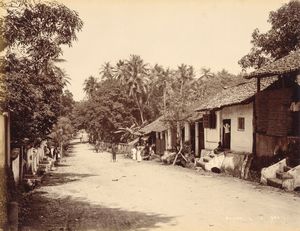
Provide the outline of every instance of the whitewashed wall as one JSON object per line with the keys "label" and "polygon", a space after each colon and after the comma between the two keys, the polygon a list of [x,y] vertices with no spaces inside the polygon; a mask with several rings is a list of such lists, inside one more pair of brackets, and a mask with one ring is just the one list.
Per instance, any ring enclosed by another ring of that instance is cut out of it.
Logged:
{"label": "whitewashed wall", "polygon": [[[214,149],[218,146],[218,142],[222,140],[222,124],[224,119],[231,119],[231,150],[239,152],[252,152],[253,138],[253,102],[245,105],[238,105],[226,107],[221,110],[216,112],[217,120],[217,125],[215,129],[210,129],[206,128],[204,129],[205,149]],[[238,129],[238,117],[245,117],[245,131],[239,131]]]}
{"label": "whitewashed wall", "polygon": [[[253,103],[248,103],[250,104],[242,105],[237,105],[223,108],[222,111],[222,120],[225,119],[231,119],[231,150],[241,152],[247,152],[251,153],[252,151],[253,139]],[[244,117],[245,119],[245,130],[242,131],[238,130],[238,117]]]}

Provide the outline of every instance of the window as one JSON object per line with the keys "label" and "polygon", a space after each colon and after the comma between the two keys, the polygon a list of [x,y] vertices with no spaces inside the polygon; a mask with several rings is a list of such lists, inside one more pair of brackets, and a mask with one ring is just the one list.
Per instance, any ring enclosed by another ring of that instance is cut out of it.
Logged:
{"label": "window", "polygon": [[245,129],[245,118],[243,117],[239,117],[238,120],[238,130],[240,131],[244,131]]}
{"label": "window", "polygon": [[216,128],[216,113],[213,111],[212,111],[208,114],[204,114],[203,117],[203,124],[204,128],[209,128],[213,129]]}

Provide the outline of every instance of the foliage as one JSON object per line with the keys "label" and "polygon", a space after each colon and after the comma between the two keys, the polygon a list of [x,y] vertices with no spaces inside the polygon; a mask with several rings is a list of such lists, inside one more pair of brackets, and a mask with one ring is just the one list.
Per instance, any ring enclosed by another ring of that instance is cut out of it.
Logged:
{"label": "foliage", "polygon": [[271,29],[265,33],[262,33],[256,28],[252,34],[252,38],[251,42],[253,46],[250,52],[239,60],[239,64],[244,68],[259,68],[267,62],[275,60],[287,55],[292,51],[294,51],[300,48],[300,0],[294,0],[284,5],[276,11],[270,11],[268,22],[271,23]]}
{"label": "foliage", "polygon": [[43,137],[47,135],[61,112],[61,103],[62,90],[67,82],[64,71],[55,65],[62,51],[60,46],[65,45],[71,46],[72,41],[76,40],[76,32],[80,31],[83,24],[77,13],[69,9],[63,5],[55,2],[50,3],[46,2],[35,2],[28,0],[21,1],[10,1],[5,6],[6,14],[0,21],[0,30],[6,45],[6,53],[5,57],[1,62],[1,69],[5,73],[4,80],[4,90],[6,95],[4,105],[4,109],[10,111],[12,122],[12,138],[17,139]]}
{"label": "foliage", "polygon": [[60,116],[71,117],[74,108],[75,102],[73,98],[73,94],[68,90],[65,90],[61,97],[61,101]]}
{"label": "foliage", "polygon": [[101,67],[100,74],[103,80],[107,79],[110,80],[114,79],[114,71],[115,71],[113,66],[109,63],[111,62],[108,62],[104,63]]}
{"label": "foliage", "polygon": [[184,116],[188,110],[189,105],[191,105],[196,99],[194,98],[196,90],[196,82],[194,70],[193,66],[188,66],[184,64],[181,64],[176,71],[172,72],[170,81],[168,83],[166,91],[167,91],[166,116],[166,120],[176,122],[182,120]]}
{"label": "foliage", "polygon": [[93,94],[97,91],[98,87],[98,82],[97,78],[96,78],[93,76],[89,76],[89,78],[84,81],[84,87],[83,89],[86,93],[89,98],[93,97]]}
{"label": "foliage", "polygon": [[83,24],[76,12],[71,10],[62,4],[55,2],[41,2],[35,3],[29,0],[23,1],[12,1],[6,9],[7,13],[3,21],[3,26],[1,30],[8,45],[12,48],[18,48],[18,51],[29,57],[36,62],[42,64],[54,58],[57,58],[62,51],[61,45],[66,45],[71,46],[72,42],[77,39],[76,32],[80,31]]}
{"label": "foliage", "polygon": [[164,67],[157,64],[155,64],[150,70],[148,86],[147,88],[148,90],[146,105],[148,107],[152,109],[150,111],[149,109],[150,119],[158,117],[156,116],[162,114],[166,111],[167,95],[167,90],[170,83],[171,83],[172,71],[168,68],[165,69]]}
{"label": "foliage", "polygon": [[114,137],[121,138],[113,133],[119,129],[117,128],[124,127],[129,127],[133,124],[137,123],[135,118],[138,114],[138,109],[132,106],[134,104],[133,100],[129,97],[124,88],[118,80],[112,79],[109,79],[100,81],[97,89],[93,95],[93,97],[83,102],[77,103],[74,110],[74,123],[77,129],[86,129],[86,130],[94,140],[98,139],[110,141]]}
{"label": "foliage", "polygon": [[70,119],[66,117],[59,117],[57,123],[56,123],[53,125],[51,134],[49,135],[52,139],[53,143],[57,146],[61,145],[59,144],[67,145],[71,139],[74,132],[74,130]]}
{"label": "foliage", "polygon": [[175,71],[157,64],[152,67],[144,62],[140,56],[132,54],[128,60],[119,60],[116,65],[112,65],[108,62],[103,64],[100,69],[100,79],[90,76],[85,82],[85,90],[88,96],[86,101],[76,102],[73,114],[73,123],[76,129],[85,129],[93,139],[105,140],[109,141],[114,138],[125,141],[133,135],[138,136],[138,130],[146,124],[154,120],[160,115],[165,114],[166,122],[175,125],[177,121],[183,120],[187,114],[193,109],[192,105],[203,100],[215,92],[220,91],[223,87],[233,85],[240,82],[240,79],[224,70],[221,71],[216,74],[211,72],[209,68],[202,68],[202,74],[200,78],[197,78],[193,67],[183,64],[179,66]]}
{"label": "foliage", "polygon": [[140,114],[140,123],[144,123],[145,119],[144,117],[145,105],[147,98],[148,88],[147,90],[148,76],[148,72],[147,63],[146,65],[139,55],[131,55],[129,59],[124,61],[119,62],[117,66],[116,77],[126,86],[129,96],[133,99],[139,110]]}

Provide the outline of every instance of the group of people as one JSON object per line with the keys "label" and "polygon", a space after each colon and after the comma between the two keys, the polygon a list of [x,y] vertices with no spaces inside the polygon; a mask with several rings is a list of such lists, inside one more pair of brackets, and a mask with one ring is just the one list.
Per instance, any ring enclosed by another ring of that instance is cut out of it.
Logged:
{"label": "group of people", "polygon": [[144,150],[144,146],[136,145],[135,144],[131,150],[132,158],[133,160],[137,160],[137,162],[141,162],[142,160],[142,151]]}
{"label": "group of people", "polygon": [[155,155],[155,145],[150,145],[147,143],[143,144],[145,145],[139,144],[135,144],[131,150],[131,155],[133,160],[137,160],[137,162],[141,162],[143,160],[150,160],[151,157],[154,153]]}

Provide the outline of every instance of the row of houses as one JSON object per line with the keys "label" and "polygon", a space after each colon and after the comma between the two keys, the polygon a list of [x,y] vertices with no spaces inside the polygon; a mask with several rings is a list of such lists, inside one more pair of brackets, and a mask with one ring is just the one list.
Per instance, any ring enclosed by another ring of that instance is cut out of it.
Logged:
{"label": "row of houses", "polygon": [[176,129],[171,127],[162,116],[142,129],[141,131],[149,137],[151,142],[156,144],[157,153],[162,155],[167,150],[172,150],[177,141],[190,143],[192,151],[196,157],[201,157],[206,150],[212,150],[216,148],[220,141],[225,151],[239,155],[252,155],[252,168],[260,171],[262,168],[267,167],[277,162],[283,158],[291,143],[295,143],[294,150],[300,142],[300,132],[299,95],[300,77],[299,73],[300,67],[300,50],[298,50],[255,71],[245,77],[245,82],[223,90],[199,105],[188,115],[182,121],[178,121]]}
{"label": "row of houses", "polygon": [[8,230],[16,228],[18,224],[18,189],[23,188],[26,190],[31,189],[39,183],[40,183],[43,173],[50,171],[54,164],[54,159],[46,156],[45,147],[47,142],[46,140],[38,142],[34,145],[28,143],[16,144],[11,142],[10,127],[10,118],[9,113],[4,113],[0,114],[0,230],[3,228]]}

